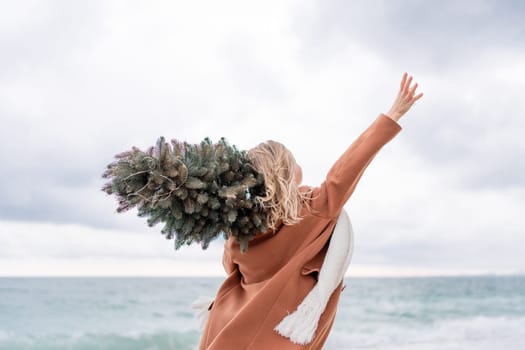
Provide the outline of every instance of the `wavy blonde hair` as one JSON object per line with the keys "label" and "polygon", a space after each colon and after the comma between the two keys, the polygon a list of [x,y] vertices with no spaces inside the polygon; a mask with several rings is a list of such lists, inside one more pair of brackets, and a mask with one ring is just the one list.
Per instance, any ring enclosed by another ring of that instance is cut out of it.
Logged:
{"label": "wavy blonde hair", "polygon": [[247,151],[247,156],[255,170],[263,174],[265,185],[265,196],[258,196],[255,200],[265,209],[269,211],[268,220],[267,224],[270,229],[275,229],[280,218],[284,224],[289,225],[296,224],[302,220],[299,214],[303,205],[310,209],[308,201],[312,189],[305,191],[299,191],[299,185],[296,181],[296,170],[298,166],[293,155],[282,143],[272,140],[268,140]]}

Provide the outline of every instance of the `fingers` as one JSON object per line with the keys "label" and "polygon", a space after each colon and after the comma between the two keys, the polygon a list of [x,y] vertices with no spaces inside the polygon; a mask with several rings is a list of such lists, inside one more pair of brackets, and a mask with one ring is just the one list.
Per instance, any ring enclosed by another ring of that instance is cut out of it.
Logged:
{"label": "fingers", "polygon": [[404,72],[402,78],[400,85],[400,89],[398,95],[394,104],[393,109],[397,109],[403,113],[407,111],[413,104],[423,96],[423,93],[419,93],[418,95],[414,96],[418,85],[417,81],[412,87],[411,85],[413,77],[409,76],[407,72]]}
{"label": "fingers", "polygon": [[415,91],[418,85],[416,82],[413,87],[409,90],[409,96],[412,97],[413,97]]}
{"label": "fingers", "polygon": [[414,98],[410,101],[409,102],[409,108],[411,108],[417,100],[423,96],[423,93],[418,94],[415,98]]}
{"label": "fingers", "polygon": [[403,92],[405,96],[408,92],[409,87],[412,80],[412,76],[410,76],[406,82],[405,87],[404,85]]}
{"label": "fingers", "polygon": [[423,93],[421,93],[417,95],[413,100],[414,103],[416,101],[423,96]]}
{"label": "fingers", "polygon": [[407,73],[405,72],[403,76],[402,82],[401,85],[401,91],[405,98],[412,99],[414,96],[415,91],[418,85],[417,81],[411,88],[410,85],[411,84],[413,77],[409,76],[407,80]]}
{"label": "fingers", "polygon": [[406,81],[407,75],[406,71],[403,75],[402,80],[400,84],[400,91],[403,91],[404,85]]}

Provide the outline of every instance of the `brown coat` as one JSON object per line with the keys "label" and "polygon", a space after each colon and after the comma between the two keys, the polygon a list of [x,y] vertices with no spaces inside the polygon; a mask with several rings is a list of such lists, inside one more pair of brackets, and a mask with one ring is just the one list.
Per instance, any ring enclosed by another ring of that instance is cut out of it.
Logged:
{"label": "brown coat", "polygon": [[[223,264],[228,276],[220,287],[210,308],[208,319],[201,338],[199,350],[225,350],[322,349],[333,323],[339,298],[343,288],[342,283],[335,289],[320,319],[314,339],[311,343],[304,345],[295,344],[287,338],[280,335],[273,329],[287,314],[293,312],[316,283],[316,276],[320,269],[328,246],[328,242],[342,208],[353,192],[364,171],[380,149],[403,129],[397,122],[384,114],[380,114],[375,120],[347,149],[329,170],[325,180],[319,187],[315,187],[309,203],[315,212],[307,211],[304,206],[301,212],[302,221],[294,225],[279,225],[275,232],[270,230],[257,236],[250,242],[247,254],[241,254],[239,245],[232,237],[225,241],[224,247]],[[308,186],[301,186],[301,190],[307,190]]]}

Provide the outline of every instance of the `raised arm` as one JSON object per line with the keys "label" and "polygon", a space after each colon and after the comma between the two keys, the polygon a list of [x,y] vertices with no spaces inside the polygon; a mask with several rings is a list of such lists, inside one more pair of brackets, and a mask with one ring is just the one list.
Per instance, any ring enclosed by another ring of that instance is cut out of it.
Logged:
{"label": "raised arm", "polygon": [[369,164],[381,148],[398,134],[402,129],[398,122],[401,117],[407,112],[416,101],[422,97],[423,93],[416,94],[417,82],[411,88],[412,76],[408,77],[405,71],[400,84],[397,96],[388,114],[381,113],[373,122],[347,149],[336,162],[329,171],[324,182],[314,191],[311,205],[316,215],[334,218],[338,216],[342,208],[354,191],[357,184]]}
{"label": "raised arm", "polygon": [[402,129],[398,122],[386,115],[381,113],[365,131],[361,133],[357,139],[351,144],[330,169],[327,174],[326,179],[314,193],[314,198],[311,204],[315,214],[319,216],[335,218],[354,191],[356,186],[367,167],[381,148],[398,134]]}

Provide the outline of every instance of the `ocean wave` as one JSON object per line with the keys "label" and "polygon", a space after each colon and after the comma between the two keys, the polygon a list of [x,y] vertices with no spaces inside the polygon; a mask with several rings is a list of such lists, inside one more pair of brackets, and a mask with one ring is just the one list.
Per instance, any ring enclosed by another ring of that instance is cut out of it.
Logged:
{"label": "ocean wave", "polygon": [[[345,331],[333,329],[325,346],[325,350],[368,350],[372,349],[393,350],[475,350],[488,350],[504,348],[510,350],[525,349],[525,317],[516,318],[498,317],[475,317],[471,318],[444,321],[425,326],[409,327],[389,323],[375,324],[373,328],[361,327],[355,330]],[[0,349],[18,350],[39,349],[45,350],[76,349],[89,349],[164,350],[170,349],[185,350],[193,350],[197,348],[201,333],[196,330],[183,332],[167,330],[159,330],[148,332],[133,330],[122,332],[82,332],[18,335],[12,332],[0,330]]]}
{"label": "ocean wave", "polygon": [[467,318],[442,321],[431,324],[408,327],[394,324],[375,324],[371,327],[364,327],[356,331],[343,331],[334,329],[327,340],[325,350],[366,349],[399,350],[429,350],[433,349],[490,350],[504,348],[510,350],[525,349],[525,317],[480,317]]}
{"label": "ocean wave", "polygon": [[0,331],[0,350],[27,350],[31,349],[48,350],[75,349],[83,349],[112,350],[116,349],[137,350],[165,350],[169,349],[186,350],[193,350],[197,347],[200,337],[200,333],[196,331],[181,332],[164,330],[148,333],[133,331],[120,333],[88,332],[59,333],[45,334],[34,334],[18,335],[13,332]]}

